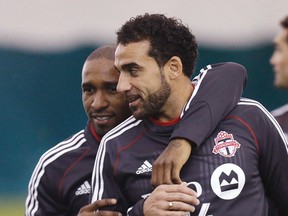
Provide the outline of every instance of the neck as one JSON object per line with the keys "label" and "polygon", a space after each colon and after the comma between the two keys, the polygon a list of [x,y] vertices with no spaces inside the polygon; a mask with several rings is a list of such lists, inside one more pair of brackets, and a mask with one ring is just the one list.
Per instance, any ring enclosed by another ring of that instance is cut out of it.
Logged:
{"label": "neck", "polygon": [[157,120],[163,122],[170,121],[174,119],[179,117],[187,101],[188,101],[192,94],[194,89],[189,78],[185,76],[183,76],[171,83],[171,94],[167,101],[163,107],[159,116],[157,116]]}

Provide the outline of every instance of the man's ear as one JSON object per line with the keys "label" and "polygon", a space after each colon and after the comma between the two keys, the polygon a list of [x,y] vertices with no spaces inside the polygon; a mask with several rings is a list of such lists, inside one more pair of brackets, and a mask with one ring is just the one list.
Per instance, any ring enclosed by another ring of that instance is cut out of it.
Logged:
{"label": "man's ear", "polygon": [[180,58],[176,56],[174,56],[170,58],[167,63],[169,64],[167,64],[169,71],[169,75],[170,79],[174,79],[178,77],[179,75],[183,73],[183,71],[182,62]]}

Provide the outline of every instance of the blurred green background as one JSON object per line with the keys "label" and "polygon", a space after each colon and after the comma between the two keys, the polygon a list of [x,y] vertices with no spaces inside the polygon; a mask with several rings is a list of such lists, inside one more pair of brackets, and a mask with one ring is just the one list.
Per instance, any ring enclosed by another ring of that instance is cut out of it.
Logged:
{"label": "blurred green background", "polygon": [[[24,215],[24,202],[26,195],[28,182],[33,169],[42,153],[65,138],[83,128],[86,122],[86,116],[82,106],[81,95],[81,75],[82,65],[88,55],[95,49],[98,45],[87,45],[59,52],[31,52],[14,49],[0,49],[0,95],[1,101],[0,124],[1,137],[0,178],[0,215]],[[242,64],[247,68],[249,79],[243,96],[258,100],[271,110],[287,102],[288,98],[287,92],[275,89],[273,85],[273,75],[269,60],[273,50],[272,44],[263,44],[249,49],[232,50],[214,49],[207,47],[200,47],[200,57],[198,62],[197,71],[209,63],[213,63],[225,61],[234,61]]]}

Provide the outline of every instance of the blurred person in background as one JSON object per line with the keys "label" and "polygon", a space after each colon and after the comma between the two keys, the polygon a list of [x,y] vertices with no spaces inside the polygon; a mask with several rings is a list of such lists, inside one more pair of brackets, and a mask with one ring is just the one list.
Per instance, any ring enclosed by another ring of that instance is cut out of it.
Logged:
{"label": "blurred person in background", "polygon": [[[280,23],[282,28],[281,29],[274,39],[274,44],[275,46],[273,55],[271,56],[270,63],[272,64],[274,72],[274,84],[276,88],[283,89],[287,89],[288,91],[288,16],[286,16]],[[288,103],[270,112],[272,113],[272,114],[276,119],[279,123],[283,130],[286,136],[287,139],[288,137]]]}

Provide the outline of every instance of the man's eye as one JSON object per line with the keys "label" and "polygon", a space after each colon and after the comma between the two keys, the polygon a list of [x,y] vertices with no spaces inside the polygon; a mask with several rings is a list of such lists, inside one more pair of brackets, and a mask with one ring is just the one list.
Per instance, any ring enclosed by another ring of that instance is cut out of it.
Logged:
{"label": "man's eye", "polygon": [[83,92],[87,94],[89,94],[93,93],[93,89],[91,88],[83,88]]}
{"label": "man's eye", "polygon": [[137,74],[138,70],[137,68],[130,68],[130,73],[133,77],[134,76]]}
{"label": "man's eye", "polygon": [[113,93],[117,93],[117,86],[112,86],[107,88],[109,92]]}

